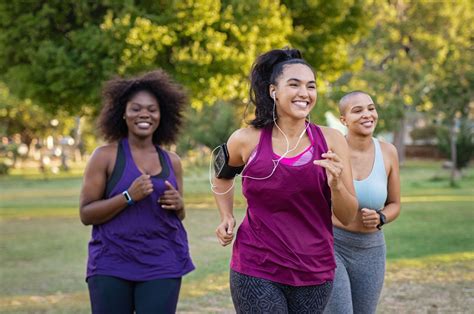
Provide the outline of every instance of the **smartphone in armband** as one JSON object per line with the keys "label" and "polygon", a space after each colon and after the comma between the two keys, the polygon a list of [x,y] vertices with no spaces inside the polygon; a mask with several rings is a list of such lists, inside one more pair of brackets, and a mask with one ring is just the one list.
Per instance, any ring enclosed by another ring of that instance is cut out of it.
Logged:
{"label": "smartphone in armband", "polygon": [[244,167],[244,165],[237,167],[230,166],[228,163],[229,161],[229,155],[226,142],[218,147],[214,156],[214,166],[215,176],[220,179],[233,179],[236,175],[241,173]]}

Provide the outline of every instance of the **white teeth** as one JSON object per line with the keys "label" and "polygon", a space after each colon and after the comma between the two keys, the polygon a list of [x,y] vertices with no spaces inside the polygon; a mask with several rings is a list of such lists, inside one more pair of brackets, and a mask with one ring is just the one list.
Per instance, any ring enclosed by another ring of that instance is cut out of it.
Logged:
{"label": "white teeth", "polygon": [[141,122],[137,124],[139,126],[137,127],[144,128],[148,128],[151,124],[147,122]]}
{"label": "white teeth", "polygon": [[297,106],[303,108],[301,109],[305,109],[308,105],[308,102],[302,101],[296,101],[292,103],[295,104]]}

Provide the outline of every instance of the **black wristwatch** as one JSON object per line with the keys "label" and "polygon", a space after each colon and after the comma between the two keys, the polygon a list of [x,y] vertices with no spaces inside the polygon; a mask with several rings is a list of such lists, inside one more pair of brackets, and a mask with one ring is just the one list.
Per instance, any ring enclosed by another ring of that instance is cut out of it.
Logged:
{"label": "black wristwatch", "polygon": [[376,225],[377,229],[381,230],[381,228],[385,223],[386,225],[386,217],[382,212],[380,209],[379,211],[377,211],[378,214],[380,218],[380,222],[377,226]]}

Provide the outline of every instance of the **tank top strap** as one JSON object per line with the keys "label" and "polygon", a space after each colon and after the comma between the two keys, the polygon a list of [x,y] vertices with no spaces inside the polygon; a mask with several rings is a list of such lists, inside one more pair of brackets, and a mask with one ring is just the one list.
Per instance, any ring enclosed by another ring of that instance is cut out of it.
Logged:
{"label": "tank top strap", "polygon": [[321,154],[326,152],[328,151],[328,147],[324,136],[320,127],[315,124],[311,123],[310,125],[310,129],[312,134],[313,139],[312,140],[312,145],[314,148],[313,154],[315,159],[319,159],[321,158]]}
{"label": "tank top strap", "polygon": [[159,146],[157,145],[155,146],[161,162],[163,163],[162,165],[163,169],[165,167],[172,168],[172,164],[171,159],[168,153]]}
{"label": "tank top strap", "polygon": [[255,158],[259,156],[264,156],[272,158],[273,154],[272,145],[272,136],[273,124],[269,124],[262,128],[261,131],[259,142],[256,148],[256,153],[254,157]]}
{"label": "tank top strap", "polygon": [[168,179],[173,178],[175,177],[174,170],[169,154],[158,145],[155,146],[155,147],[159,156],[160,161],[162,168],[162,169],[161,173],[154,177],[160,178],[164,180]]}
{"label": "tank top strap", "polygon": [[311,146],[314,146],[315,139],[314,138],[313,131],[312,131],[310,126],[309,125],[307,130],[308,131],[306,131],[310,140]]}
{"label": "tank top strap", "polygon": [[373,172],[375,172],[379,174],[379,175],[383,175],[386,176],[386,174],[384,162],[383,155],[379,141],[377,139],[373,138],[373,140],[375,148],[375,159],[374,163]]}
{"label": "tank top strap", "polygon": [[128,137],[127,139],[126,137],[122,139],[121,143],[123,147],[124,152],[127,160],[133,160],[133,155],[132,157],[130,146],[128,141]]}
{"label": "tank top strap", "polygon": [[117,143],[117,148],[116,159],[114,167],[112,172],[106,183],[105,196],[109,198],[114,188],[122,177],[123,174],[126,167],[127,160],[126,156],[125,151],[127,145],[124,145],[123,139]]}

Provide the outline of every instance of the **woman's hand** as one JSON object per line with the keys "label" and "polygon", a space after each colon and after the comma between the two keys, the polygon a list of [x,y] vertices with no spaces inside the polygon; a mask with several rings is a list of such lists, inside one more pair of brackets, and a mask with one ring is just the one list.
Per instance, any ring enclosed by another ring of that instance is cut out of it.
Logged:
{"label": "woman's hand", "polygon": [[342,184],[342,179],[341,175],[344,167],[342,162],[339,156],[335,153],[328,149],[328,152],[321,155],[324,159],[319,160],[315,160],[313,163],[322,167],[325,168],[329,186],[332,189],[336,189],[340,188],[340,184]]}
{"label": "woman's hand", "polygon": [[361,210],[362,216],[362,222],[364,227],[370,229],[376,228],[380,223],[380,215],[374,210],[366,208],[362,208]]}
{"label": "woman's hand", "polygon": [[146,197],[152,193],[153,191],[153,185],[149,175],[145,174],[144,174],[137,178],[136,178],[128,189],[128,192],[133,201],[136,202]]}
{"label": "woman's hand", "polygon": [[158,201],[164,209],[171,210],[179,211],[183,209],[184,207],[184,203],[180,193],[179,192],[169,181],[165,181],[166,189],[163,195],[160,197]]}
{"label": "woman's hand", "polygon": [[233,217],[227,217],[229,218],[224,218],[217,228],[216,231],[216,235],[220,244],[223,246],[226,246],[232,242],[234,237],[234,230],[236,223],[235,218]]}

